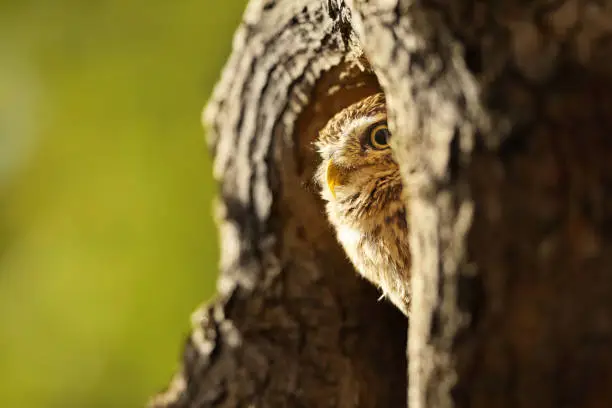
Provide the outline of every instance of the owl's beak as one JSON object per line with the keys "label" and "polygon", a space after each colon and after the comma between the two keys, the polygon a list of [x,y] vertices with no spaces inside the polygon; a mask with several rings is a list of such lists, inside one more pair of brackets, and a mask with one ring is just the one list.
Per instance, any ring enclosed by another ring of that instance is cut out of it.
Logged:
{"label": "owl's beak", "polygon": [[342,185],[345,180],[346,176],[346,171],[342,168],[336,165],[333,160],[330,159],[327,166],[326,175],[326,179],[328,187],[334,199],[336,198],[335,189],[337,185]]}

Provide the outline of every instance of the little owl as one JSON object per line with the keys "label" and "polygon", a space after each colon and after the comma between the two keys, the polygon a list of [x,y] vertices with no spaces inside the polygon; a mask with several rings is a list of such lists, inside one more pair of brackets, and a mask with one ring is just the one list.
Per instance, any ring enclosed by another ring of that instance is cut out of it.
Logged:
{"label": "little owl", "polygon": [[404,314],[408,315],[410,296],[409,292],[410,258],[408,243],[408,229],[405,206],[402,197],[402,184],[398,166],[393,157],[389,145],[391,135],[388,128],[384,95],[380,93],[364,99],[344,109],[334,116],[320,132],[316,145],[322,160],[315,177],[325,201],[328,218],[335,230],[339,241],[360,274],[380,288],[384,296],[393,302]]}

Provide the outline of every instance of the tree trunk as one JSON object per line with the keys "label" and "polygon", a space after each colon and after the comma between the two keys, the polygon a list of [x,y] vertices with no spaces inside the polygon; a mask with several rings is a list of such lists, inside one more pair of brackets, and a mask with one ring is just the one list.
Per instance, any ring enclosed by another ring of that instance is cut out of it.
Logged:
{"label": "tree trunk", "polygon": [[[186,347],[182,367],[168,390],[152,400],[153,407],[406,407],[469,407],[612,407],[612,159],[612,113],[611,58],[612,4],[573,0],[518,2],[366,0],[251,0],[235,38],[234,49],[206,113],[220,192],[221,271],[217,300],[194,315],[194,328]],[[409,213],[413,290],[408,347],[409,382],[406,373],[406,320],[388,304],[377,301],[377,292],[356,275],[333,236],[311,180],[318,159],[311,145],[318,131],[335,112],[380,88],[386,93],[395,153],[403,174]]]}
{"label": "tree trunk", "polygon": [[234,40],[234,49],[205,115],[215,159],[215,174],[220,183],[221,275],[218,282],[219,299],[195,314],[193,331],[187,344],[182,369],[167,392],[157,398],[154,407],[395,407],[406,405],[406,319],[390,305],[378,301],[378,292],[354,272],[328,225],[312,177],[317,158],[312,144],[319,130],[336,111],[379,88],[371,72],[364,72],[346,56],[355,47],[346,9],[316,1],[288,0],[276,2],[251,2]]}

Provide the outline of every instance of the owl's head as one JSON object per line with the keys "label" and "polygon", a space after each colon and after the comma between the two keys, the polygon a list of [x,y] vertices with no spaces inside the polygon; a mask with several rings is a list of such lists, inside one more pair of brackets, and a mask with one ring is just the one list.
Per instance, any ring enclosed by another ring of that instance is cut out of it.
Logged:
{"label": "owl's head", "polygon": [[344,109],[334,116],[321,131],[316,145],[322,160],[315,177],[321,189],[322,196],[328,203],[328,209],[344,222],[355,223],[362,223],[367,220],[376,221],[390,213],[394,213],[403,206],[401,194],[402,184],[398,166],[394,159],[389,145],[391,134],[388,128],[384,95],[380,93],[364,99]]}
{"label": "owl's head", "polygon": [[366,98],[344,109],[332,118],[321,131],[316,145],[322,159],[315,176],[325,200],[328,219],[335,230],[339,241],[359,273],[381,288],[383,294],[408,316],[410,299],[410,257],[406,209],[402,195],[402,183],[399,169],[389,145],[391,134],[387,126],[387,118],[384,94],[377,94]]}

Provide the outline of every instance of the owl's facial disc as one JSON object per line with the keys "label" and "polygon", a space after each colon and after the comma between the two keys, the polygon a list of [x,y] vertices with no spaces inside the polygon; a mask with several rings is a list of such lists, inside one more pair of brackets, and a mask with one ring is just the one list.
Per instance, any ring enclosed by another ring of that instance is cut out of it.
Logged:
{"label": "owl's facial disc", "polygon": [[[388,160],[390,156],[389,143],[391,135],[388,129],[385,115],[365,118],[348,132],[348,136],[340,148],[332,154],[326,166],[325,179],[328,189],[335,200],[337,187],[347,185],[352,180],[370,176],[377,173],[374,169],[383,170],[389,165]],[[356,176],[351,178],[351,173]],[[369,172],[366,168],[370,168]]]}

